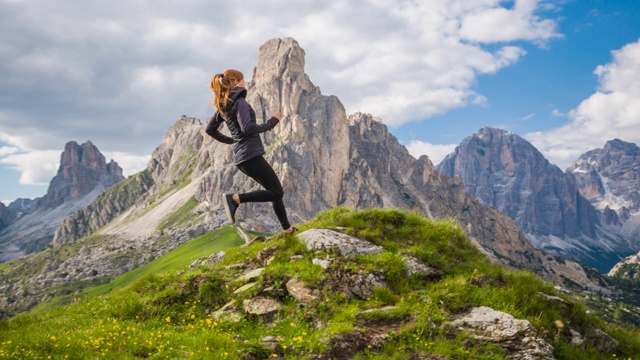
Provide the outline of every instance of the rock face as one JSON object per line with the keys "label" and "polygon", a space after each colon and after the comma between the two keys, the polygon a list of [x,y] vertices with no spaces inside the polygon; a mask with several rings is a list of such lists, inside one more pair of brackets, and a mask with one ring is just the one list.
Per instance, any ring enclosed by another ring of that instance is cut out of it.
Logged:
{"label": "rock face", "polygon": [[60,164],[57,175],[51,181],[47,194],[38,201],[37,208],[40,210],[48,210],[53,209],[68,201],[82,197],[94,190],[97,186],[101,186],[105,189],[124,179],[120,166],[112,160],[107,165],[105,158],[95,146],[89,140],[81,145],[77,144],[74,140],[65,144],[65,149],[61,156]]}
{"label": "rock face", "polygon": [[572,173],[564,173],[556,166],[549,163],[539,151],[528,142],[515,134],[499,129],[484,127],[461,143],[452,154],[448,156],[436,167],[448,176],[460,178],[469,192],[482,203],[494,208],[516,220],[533,244],[540,249],[562,257],[579,261],[605,273],[622,257],[634,252],[635,248],[632,241],[615,230],[604,226],[601,220],[603,216],[579,191],[578,183]]}
{"label": "rock face", "polygon": [[617,139],[606,142],[604,148],[590,151],[584,154],[567,169],[576,177],[580,193],[593,204],[596,208],[604,213],[605,224],[612,227],[621,227],[621,233],[640,244],[640,149],[637,145]]}
{"label": "rock face", "polygon": [[2,203],[0,201],[0,231],[11,223],[15,221],[17,214],[14,210],[6,206]]}
{"label": "rock face", "polygon": [[0,232],[0,261],[6,261],[41,249],[52,241],[55,229],[63,219],[87,205],[108,188],[123,179],[122,170],[113,160],[107,164],[105,158],[90,141],[80,145],[73,141],[66,144],[65,149],[61,156],[60,166],[57,175],[52,179],[47,194],[31,203],[22,201],[21,206],[26,213]]}

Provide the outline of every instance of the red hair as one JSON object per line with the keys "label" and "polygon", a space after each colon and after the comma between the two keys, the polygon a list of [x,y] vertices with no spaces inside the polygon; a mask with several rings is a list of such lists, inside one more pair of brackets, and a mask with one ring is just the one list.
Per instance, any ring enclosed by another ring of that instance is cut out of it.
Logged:
{"label": "red hair", "polygon": [[235,81],[239,82],[243,80],[244,76],[239,70],[229,69],[220,74],[215,74],[211,80],[210,89],[215,93],[215,99],[211,102],[219,111],[224,113],[227,110],[230,90],[235,86]]}

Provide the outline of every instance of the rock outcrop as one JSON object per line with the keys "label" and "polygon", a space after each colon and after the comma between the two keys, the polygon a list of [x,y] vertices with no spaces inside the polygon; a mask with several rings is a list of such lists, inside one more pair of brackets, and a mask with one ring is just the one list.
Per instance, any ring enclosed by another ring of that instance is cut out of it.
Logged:
{"label": "rock outcrop", "polygon": [[610,227],[603,226],[602,215],[579,191],[578,183],[572,173],[561,171],[557,166],[550,164],[532,144],[515,134],[499,129],[484,127],[464,141],[436,167],[446,175],[460,178],[469,192],[483,204],[494,208],[516,220],[531,241],[537,248],[561,257],[579,261],[605,273],[621,258],[637,250],[629,239]]}
{"label": "rock outcrop", "polygon": [[120,166],[112,160],[107,164],[105,158],[95,146],[89,140],[81,145],[72,140],[65,145],[65,149],[61,156],[60,165],[57,174],[51,181],[47,194],[39,200],[36,206],[38,210],[48,210],[53,209],[66,202],[82,197],[91,192],[99,185],[105,189],[124,179]]}
{"label": "rock outcrop", "polygon": [[640,253],[638,253],[628,257],[624,259],[618,263],[609,271],[608,276],[619,276],[623,278],[630,279],[640,279]]}
{"label": "rock outcrop", "polygon": [[60,166],[57,175],[52,179],[47,194],[43,197],[36,200],[31,204],[23,204],[26,213],[0,232],[0,261],[5,261],[40,250],[52,241],[56,227],[67,217],[77,210],[82,208],[90,203],[108,188],[123,179],[122,170],[113,160],[107,164],[105,158],[90,141],[80,145],[73,141],[66,144],[65,149],[61,156]]}

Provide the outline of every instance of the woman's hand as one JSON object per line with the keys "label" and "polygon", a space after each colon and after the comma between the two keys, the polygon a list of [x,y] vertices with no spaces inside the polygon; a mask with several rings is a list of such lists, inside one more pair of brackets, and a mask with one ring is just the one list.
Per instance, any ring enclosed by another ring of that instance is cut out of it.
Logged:
{"label": "woman's hand", "polygon": [[281,119],[281,112],[280,111],[276,112],[273,116],[275,118],[280,121]]}

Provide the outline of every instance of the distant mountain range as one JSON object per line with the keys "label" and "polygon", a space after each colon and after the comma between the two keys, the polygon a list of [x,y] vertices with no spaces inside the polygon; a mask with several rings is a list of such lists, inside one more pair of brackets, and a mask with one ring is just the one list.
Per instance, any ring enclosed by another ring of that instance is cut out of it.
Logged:
{"label": "distant mountain range", "polygon": [[37,199],[18,199],[6,207],[0,204],[0,261],[6,261],[41,250],[53,240],[55,230],[61,222],[75,211],[88,205],[107,188],[124,179],[120,166],[112,160],[107,164],[105,158],[95,146],[89,141],[81,145],[72,141],[65,145],[57,174],[52,180],[45,196]]}
{"label": "distant mountain range", "polygon": [[[594,254],[589,249],[602,243],[599,234],[610,236],[596,251],[613,247],[622,253],[632,253],[632,243],[602,224],[601,212],[579,193],[574,175],[564,173],[551,165],[532,147],[510,133],[488,128],[446,160],[455,165],[450,173],[443,161],[441,172],[437,170],[427,156],[414,159],[378,118],[360,113],[348,115],[337,97],[323,95],[304,72],[305,53],[294,39],[272,39],[260,47],[247,98],[261,121],[280,109],[284,118],[274,130],[263,135],[267,161],[273,165],[285,188],[285,203],[293,223],[311,218],[322,211],[337,206],[359,209],[378,207],[393,207],[411,209],[432,218],[449,218],[461,225],[470,240],[494,261],[510,267],[527,268],[552,282],[608,293],[606,280],[595,271],[576,262],[555,257],[535,248],[532,244],[560,255],[563,250],[580,250],[574,258],[587,260]],[[223,193],[256,190],[259,186],[233,166],[230,146],[214,141],[204,133],[205,125],[199,119],[183,117],[168,129],[145,170],[124,180],[116,163],[106,164],[97,156],[88,156],[100,166],[78,166],[101,170],[88,176],[94,185],[75,186],[73,180],[85,179],[62,166],[47,195],[33,204],[23,203],[14,205],[32,210],[4,229],[3,234],[28,217],[52,218],[56,209],[74,207],[40,236],[27,243],[11,235],[0,247],[5,260],[52,243],[50,250],[12,262],[13,271],[2,274],[0,305],[9,314],[33,307],[37,302],[68,290],[66,285],[103,282],[147,262],[185,242],[222,226],[227,222],[220,200]],[[278,224],[270,204],[243,204],[237,214],[241,227],[271,232],[279,231]],[[88,157],[70,150],[62,159],[75,164]],[[610,251],[607,265],[624,256]],[[30,229],[38,228],[43,223],[31,220]],[[465,169],[464,176],[456,177],[455,168]],[[552,241],[559,246],[545,246]]]}
{"label": "distant mountain range", "polygon": [[640,248],[640,211],[640,153],[637,145],[617,140],[608,141],[604,148],[591,151],[583,155],[565,172],[547,161],[535,147],[518,135],[499,129],[484,127],[466,139],[438,165],[437,169],[448,176],[460,178],[469,192],[482,203],[494,208],[516,220],[534,246],[541,250],[597,268],[602,273],[606,273],[623,258],[637,252]]}

